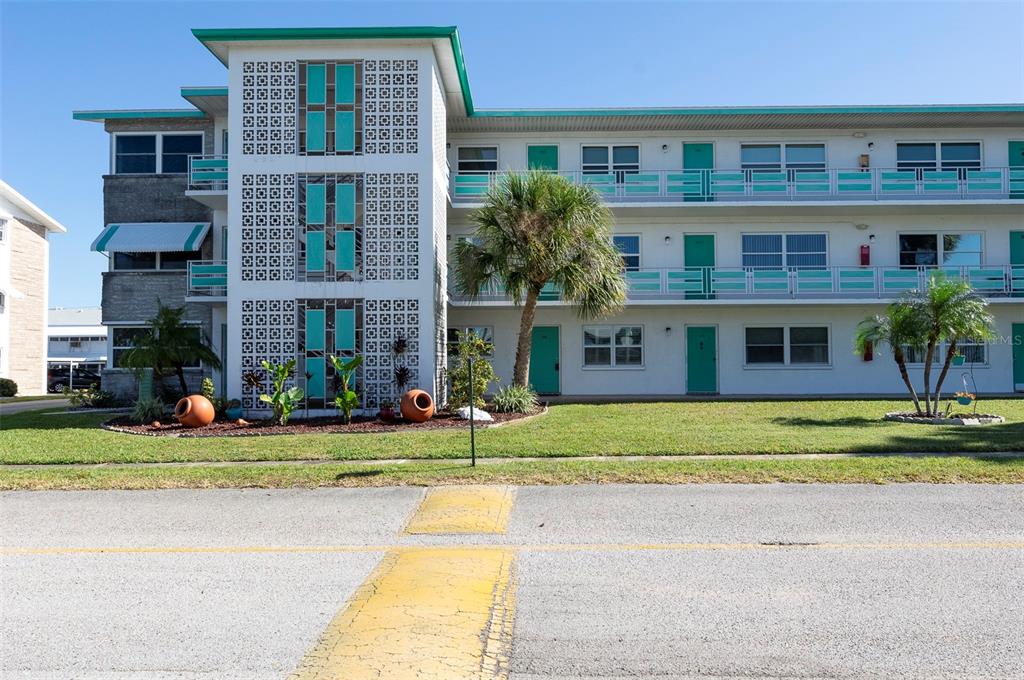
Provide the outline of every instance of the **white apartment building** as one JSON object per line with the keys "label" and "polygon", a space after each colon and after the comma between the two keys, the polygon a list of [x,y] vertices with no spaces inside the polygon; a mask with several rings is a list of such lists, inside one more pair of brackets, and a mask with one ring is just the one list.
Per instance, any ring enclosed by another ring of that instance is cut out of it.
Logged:
{"label": "white apartment building", "polygon": [[47,325],[48,346],[47,363],[49,368],[69,369],[72,365],[99,374],[107,364],[107,331],[101,322],[102,310],[98,307],[87,307],[83,308],[49,308]]}
{"label": "white apartment building", "polygon": [[[183,87],[190,109],[75,112],[76,119],[101,121],[111,136],[111,173],[105,177],[106,225],[93,246],[112,258],[104,279],[103,320],[110,328],[106,385],[117,378],[117,356],[152,311],[155,298],[181,303],[225,360],[218,379],[226,393],[256,410],[256,394],[243,388],[242,374],[265,360],[299,360],[296,382],[305,387],[311,409],[327,408],[334,393],[328,353],[366,357],[359,382],[367,408],[394,397],[393,369],[397,361],[414,369],[413,383],[443,398],[447,341],[456,329],[473,328],[495,344],[494,367],[506,383],[511,377],[520,311],[496,287],[472,301],[448,286],[447,252],[458,239],[474,235],[470,217],[498,173],[538,167],[590,185],[613,211],[630,296],[626,310],[613,318],[582,322],[552,288],[538,309],[530,380],[541,393],[577,397],[678,397],[686,395],[891,394],[904,390],[885,347],[861,357],[851,350],[855,325],[905,291],[924,285],[934,268],[965,279],[991,300],[1000,339],[964,347],[966,365],[983,393],[1024,391],[1024,105],[762,107],[547,110],[475,109],[456,29],[412,28],[212,29],[192,32],[228,68],[227,87]],[[407,340],[408,353],[396,358],[390,349],[397,338]]]}

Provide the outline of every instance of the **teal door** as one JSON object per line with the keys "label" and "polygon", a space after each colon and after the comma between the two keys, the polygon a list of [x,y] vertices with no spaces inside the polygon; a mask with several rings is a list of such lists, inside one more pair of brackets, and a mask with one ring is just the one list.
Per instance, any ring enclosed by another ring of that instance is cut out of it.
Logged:
{"label": "teal door", "polygon": [[717,371],[716,328],[712,326],[686,326],[686,394],[714,394],[718,392]]}
{"label": "teal door", "polygon": [[1011,185],[1010,198],[1019,199],[1024,198],[1024,141],[1008,141],[1009,160],[1008,164],[1011,175],[1010,180]]}
{"label": "teal door", "polygon": [[558,170],[558,145],[530,145],[527,147],[528,163],[528,168],[545,170],[554,172]]}
{"label": "teal door", "polygon": [[701,195],[692,195],[686,196],[685,201],[711,201],[710,186],[710,172],[714,167],[714,147],[712,143],[683,143],[683,169],[687,171],[692,170],[702,171],[701,175]]}
{"label": "teal door", "polygon": [[529,372],[529,383],[538,394],[558,394],[560,390],[559,368],[560,369],[559,330],[558,326],[534,326],[532,333],[532,345]]}
{"label": "teal door", "polygon": [[687,271],[702,271],[702,277],[703,293],[687,293],[685,297],[689,299],[710,299],[711,281],[711,272],[710,268],[715,266],[715,237],[711,234],[686,234],[684,238],[684,266]]}
{"label": "teal door", "polygon": [[1024,324],[1012,324],[1012,342],[1013,372],[1014,390],[1020,392],[1024,392]]}

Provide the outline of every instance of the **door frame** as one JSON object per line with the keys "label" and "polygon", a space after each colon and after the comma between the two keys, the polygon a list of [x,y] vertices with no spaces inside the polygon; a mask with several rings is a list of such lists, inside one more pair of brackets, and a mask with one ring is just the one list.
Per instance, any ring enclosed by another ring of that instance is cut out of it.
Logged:
{"label": "door frame", "polygon": [[[558,368],[555,372],[557,381],[557,391],[548,393],[537,393],[543,396],[552,395],[556,396],[561,394],[561,348],[562,328],[561,324],[552,324],[546,323],[544,324],[535,324],[531,330],[531,368],[533,365],[532,336],[535,329],[540,328],[556,328],[558,332],[558,341],[556,344],[556,364]],[[529,380],[529,372],[528,374],[528,382]]]}
{"label": "door frame", "polygon": [[[688,266],[699,266],[697,265],[686,265],[686,238],[689,236],[710,236],[712,240],[712,258],[713,262],[710,266],[712,270],[717,267],[717,251],[719,243],[716,232],[687,232],[682,233],[683,269],[686,270]],[[707,287],[706,291],[702,294],[693,293],[694,297],[685,299],[706,300],[714,299],[714,295],[711,290],[711,273],[707,272],[706,278],[702,279],[703,284]]]}
{"label": "door frame", "polygon": [[[704,395],[717,395],[721,394],[720,362],[720,331],[719,324],[715,323],[707,323],[695,324],[684,324],[683,352],[684,384],[684,394],[697,396]],[[688,383],[689,377],[688,362],[689,358],[688,339],[688,328],[713,328],[715,332],[714,355],[715,353],[715,381],[716,383],[714,392],[690,392]]]}

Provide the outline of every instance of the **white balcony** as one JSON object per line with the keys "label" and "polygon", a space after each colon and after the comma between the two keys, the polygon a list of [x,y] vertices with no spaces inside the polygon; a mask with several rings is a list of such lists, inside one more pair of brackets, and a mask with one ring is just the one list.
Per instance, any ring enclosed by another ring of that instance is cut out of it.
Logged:
{"label": "white balcony", "polygon": [[221,302],[226,300],[227,292],[227,262],[223,260],[193,260],[188,262],[186,299],[190,301]]}
{"label": "white balcony", "polygon": [[188,175],[189,181],[186,195],[212,208],[223,210],[227,208],[228,172],[228,159],[226,155],[194,155],[189,157]]}

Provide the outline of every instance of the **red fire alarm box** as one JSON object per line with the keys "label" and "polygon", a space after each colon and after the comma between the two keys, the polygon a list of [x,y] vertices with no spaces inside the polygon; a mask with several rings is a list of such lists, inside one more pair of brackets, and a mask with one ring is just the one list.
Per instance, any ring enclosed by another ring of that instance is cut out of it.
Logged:
{"label": "red fire alarm box", "polygon": [[870,266],[870,245],[860,245],[860,266]]}

